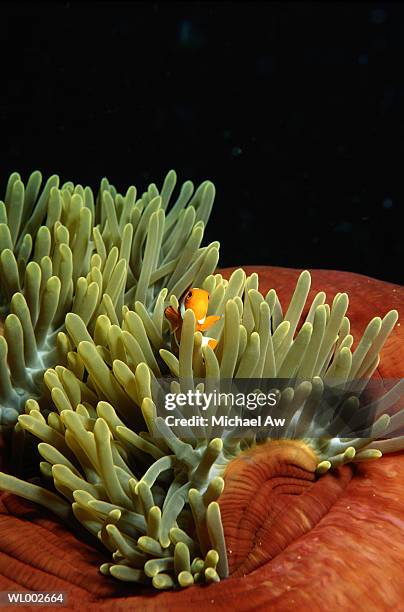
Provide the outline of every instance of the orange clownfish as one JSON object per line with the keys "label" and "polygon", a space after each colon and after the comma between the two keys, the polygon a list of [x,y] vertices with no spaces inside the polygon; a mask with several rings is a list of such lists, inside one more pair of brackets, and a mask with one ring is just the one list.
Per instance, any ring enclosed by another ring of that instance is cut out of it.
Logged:
{"label": "orange clownfish", "polygon": [[[179,301],[179,308],[177,312],[172,306],[168,306],[165,310],[165,315],[170,323],[172,332],[178,344],[180,339],[183,319],[186,310],[189,309],[193,310],[196,320],[196,331],[204,332],[221,318],[218,316],[206,316],[208,309],[209,295],[207,291],[199,288],[190,288],[182,295]],[[202,346],[207,345],[214,349],[218,343],[215,339],[203,336],[202,341]]]}

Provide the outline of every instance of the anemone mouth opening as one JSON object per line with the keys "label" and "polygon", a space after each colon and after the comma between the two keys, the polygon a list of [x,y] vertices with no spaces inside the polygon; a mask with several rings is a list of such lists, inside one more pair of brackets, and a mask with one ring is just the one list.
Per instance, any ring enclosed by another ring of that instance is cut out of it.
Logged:
{"label": "anemone mouth opening", "polygon": [[225,488],[219,500],[227,551],[230,578],[245,576],[273,559],[297,539],[309,532],[323,517],[344,491],[353,476],[351,466],[344,466],[321,477],[316,476],[315,472],[317,461],[314,451],[302,441],[283,440],[265,443],[245,451],[241,455],[230,462],[224,474]]}

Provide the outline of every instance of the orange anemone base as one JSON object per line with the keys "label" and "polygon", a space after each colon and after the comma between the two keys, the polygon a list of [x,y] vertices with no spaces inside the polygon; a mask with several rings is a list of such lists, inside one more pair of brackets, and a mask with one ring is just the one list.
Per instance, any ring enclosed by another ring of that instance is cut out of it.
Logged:
{"label": "orange anemone base", "polygon": [[230,463],[224,475],[226,486],[220,500],[220,504],[229,564],[229,572],[232,577],[243,577],[275,558],[293,542],[311,530],[329,510],[343,492],[351,479],[352,473],[350,468],[330,474],[316,481],[314,472],[318,462],[312,450],[298,440],[268,442],[245,452]]}
{"label": "orange anemone base", "polygon": [[[388,456],[374,462],[345,466],[318,479],[314,475],[316,459],[312,451],[299,442],[276,442],[245,452],[229,464],[225,474],[226,486],[220,500],[231,574],[229,579],[207,587],[195,587],[175,592],[155,593],[99,575],[98,566],[108,560],[105,554],[68,530],[41,508],[5,493],[0,497],[0,590],[27,590],[68,591],[67,609],[165,611],[216,609],[221,610],[327,611],[336,609],[377,611],[404,610],[404,453]],[[328,301],[339,291],[348,291],[350,298],[349,314],[353,336],[357,339],[371,318],[393,308],[403,311],[404,288],[351,273],[315,270],[312,274],[314,290],[326,290]],[[246,268],[246,272],[258,271],[262,291],[275,287],[283,305],[290,299],[299,271],[279,268]],[[384,379],[401,377],[403,373],[403,330],[399,325],[388,340],[376,376]]]}

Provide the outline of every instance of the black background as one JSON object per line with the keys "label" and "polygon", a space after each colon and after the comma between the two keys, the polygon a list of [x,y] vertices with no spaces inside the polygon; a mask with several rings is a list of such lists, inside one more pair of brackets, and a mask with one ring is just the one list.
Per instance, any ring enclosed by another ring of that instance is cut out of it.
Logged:
{"label": "black background", "polygon": [[349,270],[396,282],[403,282],[404,112],[404,5],[400,3],[230,3],[226,2],[146,3],[10,3],[0,4],[1,73],[0,116],[2,194],[9,173],[17,169],[24,177],[37,167],[46,175],[56,172],[64,179],[96,187],[104,174],[121,190],[133,183],[141,190],[154,180],[159,186],[167,170],[174,167],[182,180],[214,180],[217,196],[206,239],[222,241],[220,265],[259,264]]}

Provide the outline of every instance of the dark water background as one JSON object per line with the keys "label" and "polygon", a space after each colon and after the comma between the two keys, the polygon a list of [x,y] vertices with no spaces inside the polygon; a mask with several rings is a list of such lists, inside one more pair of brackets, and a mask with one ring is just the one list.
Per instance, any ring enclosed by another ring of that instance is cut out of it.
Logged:
{"label": "dark water background", "polygon": [[222,241],[221,265],[258,264],[349,270],[396,282],[403,282],[404,116],[404,5],[400,3],[278,3],[187,2],[183,3],[27,3],[15,2],[0,4],[1,75],[0,116],[2,195],[9,172],[19,170],[25,177],[34,168],[94,187],[104,174],[121,190],[133,182],[142,189],[150,180],[160,184],[165,172],[173,166],[182,179],[215,181],[218,198],[206,237]]}

